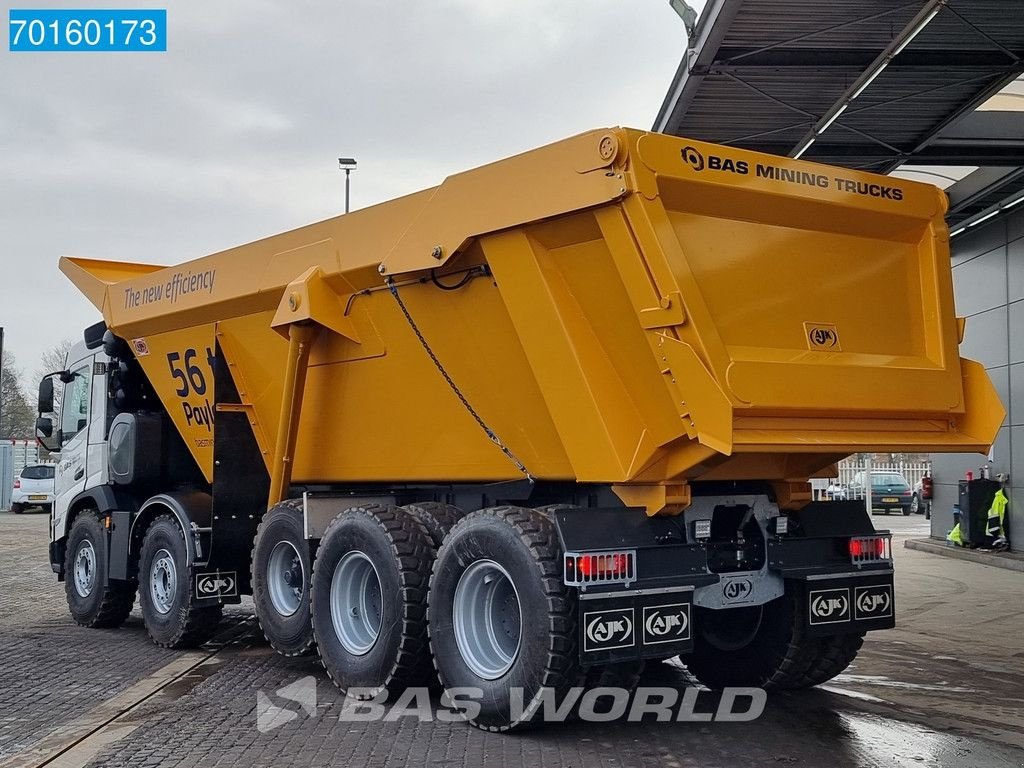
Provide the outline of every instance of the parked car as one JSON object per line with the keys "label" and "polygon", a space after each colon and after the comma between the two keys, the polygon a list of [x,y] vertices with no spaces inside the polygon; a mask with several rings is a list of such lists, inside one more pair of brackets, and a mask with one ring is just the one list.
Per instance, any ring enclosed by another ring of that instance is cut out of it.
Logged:
{"label": "parked car", "polygon": [[847,500],[849,497],[849,489],[847,485],[835,482],[831,482],[827,487],[824,494],[831,500]]}
{"label": "parked car", "polygon": [[48,512],[52,507],[54,496],[54,487],[55,469],[53,465],[38,464],[24,467],[19,476],[14,481],[11,504],[11,511],[17,515],[29,508],[39,507]]}
{"label": "parked car", "polygon": [[[888,470],[872,470],[871,475],[871,488],[872,512],[881,512],[887,514],[891,511],[897,511],[906,516],[911,514],[913,492],[908,482],[902,474]],[[851,491],[861,489],[861,494],[851,494],[863,496],[863,490],[865,483],[864,471],[857,473],[851,486]]]}
{"label": "parked car", "polygon": [[925,475],[914,485],[911,503],[911,512],[917,514],[924,514],[926,519],[930,519],[931,515],[931,507],[933,495],[933,478],[929,475]]}

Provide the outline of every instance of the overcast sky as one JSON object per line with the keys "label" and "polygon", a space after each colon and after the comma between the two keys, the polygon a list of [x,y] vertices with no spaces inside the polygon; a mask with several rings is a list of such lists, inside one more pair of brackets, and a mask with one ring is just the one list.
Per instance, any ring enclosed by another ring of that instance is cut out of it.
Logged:
{"label": "overcast sky", "polygon": [[438,184],[446,175],[592,128],[619,124],[649,129],[685,47],[685,29],[666,0],[216,0],[158,3],[81,1],[60,3],[32,2],[31,7],[167,7],[168,53],[130,53],[0,53],[0,324],[7,328],[7,345],[27,374],[34,374],[40,352],[100,318],[56,268],[60,254],[166,264],[177,263],[340,213],[343,207],[343,175],[337,168],[337,156],[356,156],[360,166],[353,176],[353,209]]}

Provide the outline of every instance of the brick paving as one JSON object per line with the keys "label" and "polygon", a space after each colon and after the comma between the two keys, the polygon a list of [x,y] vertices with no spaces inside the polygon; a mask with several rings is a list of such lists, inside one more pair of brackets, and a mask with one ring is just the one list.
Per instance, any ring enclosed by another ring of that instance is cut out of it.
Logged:
{"label": "brick paving", "polygon": [[[828,689],[773,697],[763,717],[753,723],[565,723],[511,736],[485,733],[458,722],[421,722],[409,716],[390,722],[339,722],[342,699],[314,659],[283,659],[267,648],[246,604],[230,609],[223,636],[234,639],[193,672],[133,709],[119,723],[134,729],[93,756],[89,768],[318,766],[545,766],[593,768],[763,765],[844,766],[1020,766],[1024,761],[1019,694],[1024,681],[1024,653],[1012,654],[995,641],[969,667],[955,656],[955,640],[938,629],[951,623],[937,612],[949,609],[930,580],[949,585],[961,597],[987,576],[970,571],[984,566],[954,563],[965,570],[933,576],[951,565],[898,549],[897,559],[911,558],[898,603],[903,628],[871,638],[856,665]],[[88,630],[76,627],[67,614],[63,590],[47,567],[45,517],[0,515],[0,764],[21,752],[180,656],[150,644],[137,611],[120,630]],[[314,677],[318,706],[313,718],[274,692],[308,676]],[[257,727],[257,691],[280,707],[292,706],[297,717],[263,734]],[[677,666],[661,663],[649,665],[642,684],[680,688],[686,684]],[[988,624],[995,635],[1004,614],[972,618]],[[1008,596],[1024,585],[1022,580],[1004,585]],[[1020,647],[1020,637],[1005,639],[1006,648]]]}

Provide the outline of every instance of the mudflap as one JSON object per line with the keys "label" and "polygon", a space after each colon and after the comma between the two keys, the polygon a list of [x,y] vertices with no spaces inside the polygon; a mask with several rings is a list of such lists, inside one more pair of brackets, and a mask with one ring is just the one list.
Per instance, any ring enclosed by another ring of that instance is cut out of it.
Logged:
{"label": "mudflap", "polygon": [[579,604],[579,658],[582,665],[622,662],[648,658],[666,658],[677,654],[690,652],[693,648],[692,619],[692,587],[647,592],[640,590],[610,594],[593,593],[581,594]]}
{"label": "mudflap", "polygon": [[895,624],[895,605],[893,581],[893,574],[889,572],[881,574],[866,574],[853,577],[818,576],[801,579],[802,596],[804,603],[808,634],[816,637],[894,628]]}

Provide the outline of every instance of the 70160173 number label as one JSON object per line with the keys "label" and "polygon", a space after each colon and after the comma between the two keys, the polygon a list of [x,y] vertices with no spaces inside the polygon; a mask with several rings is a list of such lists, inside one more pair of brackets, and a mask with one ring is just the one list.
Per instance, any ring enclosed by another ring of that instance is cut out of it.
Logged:
{"label": "70160173 number label", "polygon": [[9,9],[9,51],[14,52],[163,52],[167,50],[166,9]]}

